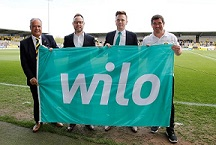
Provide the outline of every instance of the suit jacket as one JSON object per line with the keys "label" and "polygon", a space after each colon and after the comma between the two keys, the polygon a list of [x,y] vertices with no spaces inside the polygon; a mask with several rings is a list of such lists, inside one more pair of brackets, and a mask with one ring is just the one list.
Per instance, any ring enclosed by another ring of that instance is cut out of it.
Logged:
{"label": "suit jacket", "polygon": [[[27,78],[27,85],[31,86],[30,82],[30,79],[34,77],[36,77],[36,71],[37,73],[36,66],[36,52],[34,44],[31,36],[21,41],[20,42],[20,55],[21,65],[24,72]],[[41,39],[42,37],[42,45],[53,48],[58,48],[58,47],[52,35],[46,35],[42,34]]]}
{"label": "suit jacket", "polygon": [[[85,33],[84,34],[84,38],[83,47],[95,46],[95,41],[94,37]],[[64,40],[63,47],[75,47],[73,40],[74,40],[74,33],[71,34],[66,36],[65,35]]]}
{"label": "suit jacket", "polygon": [[[124,45],[138,45],[138,42],[136,34],[130,31],[127,31],[126,29],[126,44]],[[113,45],[113,43],[116,31],[112,31],[112,32],[107,33],[104,45],[107,43],[110,43],[108,44]]]}

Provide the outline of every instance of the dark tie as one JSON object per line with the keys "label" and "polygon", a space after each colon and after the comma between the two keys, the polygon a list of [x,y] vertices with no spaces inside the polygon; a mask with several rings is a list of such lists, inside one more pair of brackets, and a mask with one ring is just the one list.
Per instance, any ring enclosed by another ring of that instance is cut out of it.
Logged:
{"label": "dark tie", "polygon": [[40,45],[39,40],[41,38],[36,38],[36,58],[37,60],[38,49]]}
{"label": "dark tie", "polygon": [[118,36],[116,40],[115,45],[119,45],[120,42],[121,32],[118,32]]}

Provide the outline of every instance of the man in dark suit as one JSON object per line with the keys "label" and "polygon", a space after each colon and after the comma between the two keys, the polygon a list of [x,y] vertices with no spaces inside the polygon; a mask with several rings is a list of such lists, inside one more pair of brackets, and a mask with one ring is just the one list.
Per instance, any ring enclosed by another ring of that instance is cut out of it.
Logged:
{"label": "man in dark suit", "polygon": [[[105,41],[104,45],[110,47],[112,46],[110,45],[138,45],[138,42],[136,34],[130,31],[128,31],[125,29],[125,25],[126,27],[128,21],[127,20],[127,16],[125,11],[117,11],[115,15],[115,21],[117,28],[117,30],[107,33],[105,40]],[[135,127],[131,127],[131,129],[135,134],[137,131],[137,127],[133,126]],[[111,128],[111,126],[105,126],[105,131],[109,131]]]}
{"label": "man in dark suit", "polygon": [[[126,12],[122,11],[117,11],[115,17],[116,15],[116,19],[115,21],[117,28],[117,30],[107,33],[105,40],[105,43],[104,44],[108,46],[113,45],[138,45],[138,42],[136,34],[132,32],[125,30],[125,25],[126,27],[128,20],[127,22],[127,17]],[[116,44],[116,40],[119,34],[120,31],[121,33],[120,40],[119,44]]]}
{"label": "man in dark suit", "polygon": [[[95,40],[93,36],[87,34],[83,32],[84,24],[85,24],[83,16],[80,14],[76,14],[73,19],[73,22],[72,22],[75,32],[64,37],[64,41],[63,45],[64,49],[66,47],[84,47],[95,46]],[[70,124],[67,129],[70,133],[73,130],[76,125],[77,124]],[[90,130],[94,130],[94,126],[92,125],[84,125]]]}
{"label": "man in dark suit", "polygon": [[[33,128],[33,132],[37,132],[39,129],[41,125],[41,124],[39,121],[39,105],[37,87],[38,83],[36,75],[37,69],[37,60],[36,43],[44,45],[48,47],[49,48],[56,48],[58,47],[52,35],[43,35],[42,32],[42,21],[38,18],[33,18],[30,20],[30,24],[31,36],[25,39],[20,42],[20,55],[21,65],[24,72],[27,78],[27,85],[31,87],[30,88],[33,98],[34,102],[34,118],[36,123],[34,127]],[[61,123],[56,123],[56,126],[62,127],[64,125]]]}

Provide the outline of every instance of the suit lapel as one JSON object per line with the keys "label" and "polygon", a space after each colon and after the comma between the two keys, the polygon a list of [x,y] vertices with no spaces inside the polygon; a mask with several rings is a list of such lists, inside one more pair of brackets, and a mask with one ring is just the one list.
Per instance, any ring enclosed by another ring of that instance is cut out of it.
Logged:
{"label": "suit lapel", "polygon": [[113,31],[112,33],[111,31],[108,42],[110,42],[111,45],[115,45],[113,44],[116,31]]}
{"label": "suit lapel", "polygon": [[40,36],[42,37],[42,45],[47,46],[45,47],[50,47],[49,42],[45,35]]}
{"label": "suit lapel", "polygon": [[30,38],[29,36],[28,40],[27,44],[28,44],[29,53],[30,57],[35,58],[36,58],[36,52],[35,47],[31,36]]}
{"label": "suit lapel", "polygon": [[74,40],[74,33],[72,33],[71,37],[71,41],[72,47],[75,47]]}
{"label": "suit lapel", "polygon": [[86,46],[88,44],[87,41],[87,36],[84,32],[84,37],[83,46]]}
{"label": "suit lapel", "polygon": [[129,40],[130,42],[128,35],[128,31],[126,29],[126,40],[125,45],[128,45]]}

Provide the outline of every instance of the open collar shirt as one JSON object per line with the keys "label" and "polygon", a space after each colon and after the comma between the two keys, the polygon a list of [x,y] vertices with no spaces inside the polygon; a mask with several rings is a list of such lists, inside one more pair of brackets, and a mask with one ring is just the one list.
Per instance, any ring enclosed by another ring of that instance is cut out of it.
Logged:
{"label": "open collar shirt", "polygon": [[75,47],[82,47],[84,42],[84,33],[80,34],[82,35],[76,35],[74,32],[74,40],[73,40]]}
{"label": "open collar shirt", "polygon": [[164,44],[168,44],[179,45],[177,38],[175,35],[166,31],[165,31],[164,35],[160,38],[157,37],[153,34],[155,33],[153,33],[148,36],[144,37],[142,45],[143,44],[144,46],[149,45],[155,45]]}

